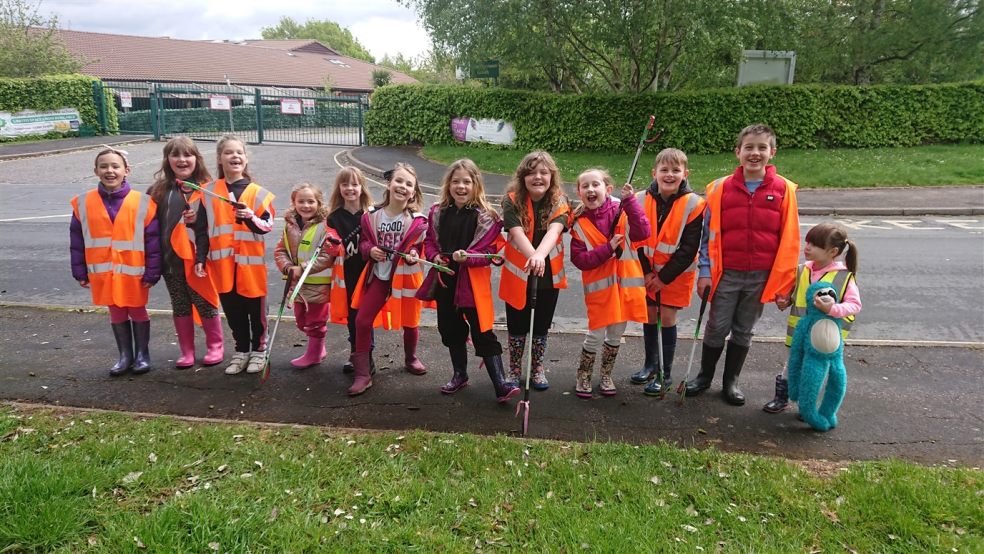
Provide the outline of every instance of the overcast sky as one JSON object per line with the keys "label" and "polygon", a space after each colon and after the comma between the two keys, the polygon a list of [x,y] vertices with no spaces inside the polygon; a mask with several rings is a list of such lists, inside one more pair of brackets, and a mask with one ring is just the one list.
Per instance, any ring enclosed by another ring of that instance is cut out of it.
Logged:
{"label": "overcast sky", "polygon": [[417,22],[414,12],[392,0],[288,0],[282,3],[264,0],[41,0],[39,13],[44,16],[57,15],[60,28],[72,30],[144,36],[162,36],[194,40],[202,39],[217,40],[260,39],[262,27],[275,26],[283,16],[289,17],[302,24],[309,19],[334,21],[351,31],[357,40],[378,60],[385,54],[393,55],[400,53],[411,59],[429,50],[430,42],[424,29]]}

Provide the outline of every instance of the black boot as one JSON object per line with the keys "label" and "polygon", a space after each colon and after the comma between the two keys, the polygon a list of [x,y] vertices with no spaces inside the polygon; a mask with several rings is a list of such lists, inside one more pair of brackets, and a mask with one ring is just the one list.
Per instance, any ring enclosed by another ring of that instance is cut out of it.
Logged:
{"label": "black boot", "polygon": [[131,322],[128,320],[122,323],[112,324],[113,332],[119,352],[119,361],[109,370],[110,376],[118,376],[123,374],[130,370],[133,363],[134,356],[133,349],[133,342]]}
{"label": "black boot", "polygon": [[702,343],[701,368],[699,373],[696,378],[686,383],[686,396],[696,396],[702,393],[710,387],[716,370],[716,365],[720,357],[724,350],[724,347],[712,347]]}
{"label": "black boot", "polygon": [[467,368],[468,354],[466,346],[463,344],[449,347],[449,350],[453,372],[451,380],[440,388],[440,391],[445,394],[452,394],[467,386],[468,382]]}
{"label": "black boot", "polygon": [[149,355],[150,320],[141,322],[136,321],[132,322],[133,335],[135,347],[135,358],[132,373],[139,374],[147,373],[151,368],[151,363]]}
{"label": "black boot", "polygon": [[657,353],[655,347],[656,340],[655,335],[657,327],[655,324],[643,324],[643,336],[645,356],[643,368],[630,376],[630,381],[635,384],[645,384],[656,375],[658,371],[657,360]]}
{"label": "black boot", "polygon": [[489,376],[493,384],[497,400],[500,404],[506,402],[513,397],[519,394],[520,390],[516,384],[506,380],[502,362],[501,355],[495,355],[483,358]]}
{"label": "black boot", "polygon": [[342,369],[343,373],[350,374],[354,373],[354,367],[352,359],[352,355],[355,351],[355,347],[354,343],[350,343],[350,356],[348,360],[343,364]]}
{"label": "black boot", "polygon": [[653,379],[644,389],[644,394],[651,396],[663,396],[673,382],[671,376],[673,359],[675,355],[675,350],[677,342],[677,328],[675,325],[671,327],[662,327],[661,338],[661,345],[663,356],[662,382],[657,378]]}
{"label": "black boot", "polygon": [[733,405],[740,406],[745,403],[745,398],[743,394],[737,386],[737,380],[740,374],[748,352],[749,347],[737,345],[733,341],[729,341],[725,358],[723,385],[722,395],[726,402]]}
{"label": "black boot", "polygon": [[788,406],[788,380],[783,378],[782,374],[776,375],[775,384],[775,396],[773,400],[766,404],[763,408],[764,411],[768,413],[779,413],[785,410]]}

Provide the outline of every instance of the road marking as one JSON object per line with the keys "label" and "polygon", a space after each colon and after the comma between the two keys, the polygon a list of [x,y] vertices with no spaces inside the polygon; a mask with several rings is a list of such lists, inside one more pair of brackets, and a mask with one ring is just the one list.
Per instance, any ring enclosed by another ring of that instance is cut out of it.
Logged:
{"label": "road marking", "polygon": [[937,219],[936,222],[967,230],[984,230],[984,226],[970,226],[971,223],[980,223],[981,221],[977,219],[966,219],[944,220]]}
{"label": "road marking", "polygon": [[917,224],[924,223],[921,219],[885,219],[884,222],[906,230],[942,230],[944,227],[917,227],[913,225]]}
{"label": "road marking", "polygon": [[0,222],[7,222],[28,221],[42,219],[61,218],[66,217],[70,217],[73,215],[71,213],[69,214],[57,215],[39,216],[19,218],[1,219],[0,218]]}

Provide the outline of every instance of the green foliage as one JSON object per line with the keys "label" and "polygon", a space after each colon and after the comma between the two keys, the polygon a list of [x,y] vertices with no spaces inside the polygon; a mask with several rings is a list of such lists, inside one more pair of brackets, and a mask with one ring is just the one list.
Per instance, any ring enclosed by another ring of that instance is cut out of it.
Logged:
{"label": "green foliage", "polygon": [[963,142],[984,142],[984,81],[939,85],[851,87],[797,86],[752,87],[691,92],[627,95],[603,94],[572,95],[440,85],[396,85],[374,91],[366,118],[367,142],[378,145],[425,144],[453,144],[449,121],[455,117],[490,118],[511,121],[517,133],[516,148],[567,151],[589,150],[619,152],[633,151],[640,131],[649,114],[656,114],[656,129],[665,129],[662,145],[678,147],[689,153],[712,153],[732,151],[738,132],[749,123],[762,122],[774,127],[782,148],[905,146]]}
{"label": "green foliage", "polygon": [[[280,113],[279,106],[263,105],[263,124],[265,129],[345,127],[358,127],[360,123],[360,111],[358,105],[354,103],[325,102],[318,100],[316,104],[315,115],[287,115]],[[203,132],[220,132],[229,130],[229,113],[205,108],[190,108],[186,109],[167,109],[163,118],[166,134],[183,134]],[[137,110],[119,114],[120,128],[132,131],[151,132],[151,110]],[[243,105],[232,108],[233,124],[237,131],[256,130],[256,107],[252,105]]]}
{"label": "green foliage", "polygon": [[303,24],[299,24],[290,17],[282,17],[277,25],[273,27],[266,27],[261,30],[262,37],[267,40],[276,39],[309,39],[316,40],[343,55],[374,63],[374,57],[352,34],[349,30],[330,20],[308,20]]}
{"label": "green foliage", "polygon": [[40,3],[29,0],[0,0],[0,77],[33,77],[44,75],[76,73],[84,65],[67,50],[57,37],[57,17],[45,18],[38,13]]}
{"label": "green foliage", "polygon": [[381,69],[382,70],[374,70],[372,73],[372,80],[375,87],[380,87],[388,85],[392,79],[392,74],[390,71]]}
{"label": "green foliage", "polygon": [[[94,100],[93,84],[99,82],[97,78],[81,75],[57,75],[32,78],[0,78],[0,110],[14,113],[27,109],[38,111],[55,110],[68,107],[78,109],[83,125],[101,128],[98,108]],[[116,132],[118,128],[116,110],[110,89],[103,87],[104,104],[107,108],[108,132]]]}

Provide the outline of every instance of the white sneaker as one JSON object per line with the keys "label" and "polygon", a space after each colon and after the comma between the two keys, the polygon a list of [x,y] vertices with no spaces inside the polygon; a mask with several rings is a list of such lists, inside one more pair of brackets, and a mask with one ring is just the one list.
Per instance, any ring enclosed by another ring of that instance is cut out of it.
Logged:
{"label": "white sneaker", "polygon": [[251,352],[249,355],[248,366],[246,369],[246,373],[257,373],[262,371],[266,360],[266,352]]}
{"label": "white sneaker", "polygon": [[225,370],[225,374],[230,375],[234,375],[242,372],[246,368],[249,361],[249,353],[245,352],[237,352],[233,356],[230,364]]}

